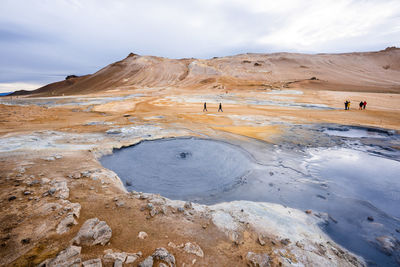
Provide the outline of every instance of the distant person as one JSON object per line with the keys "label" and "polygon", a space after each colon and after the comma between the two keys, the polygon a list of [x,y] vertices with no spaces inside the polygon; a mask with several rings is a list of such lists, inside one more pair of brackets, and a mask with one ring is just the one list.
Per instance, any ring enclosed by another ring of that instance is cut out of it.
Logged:
{"label": "distant person", "polygon": [[351,101],[348,101],[348,103],[347,107],[348,105],[347,109],[350,110],[350,107]]}
{"label": "distant person", "polygon": [[348,108],[348,102],[347,100],[344,102],[345,108],[346,111]]}
{"label": "distant person", "polygon": [[365,100],[363,103],[363,109],[365,109],[367,104],[367,102]]}
{"label": "distant person", "polygon": [[363,108],[364,103],[362,100],[359,104],[359,110],[362,110]]}
{"label": "distant person", "polygon": [[203,112],[206,111],[207,111],[207,105],[205,101],[204,103]]}
{"label": "distant person", "polygon": [[222,108],[222,104],[220,102],[218,112],[221,112],[219,111],[223,112]]}

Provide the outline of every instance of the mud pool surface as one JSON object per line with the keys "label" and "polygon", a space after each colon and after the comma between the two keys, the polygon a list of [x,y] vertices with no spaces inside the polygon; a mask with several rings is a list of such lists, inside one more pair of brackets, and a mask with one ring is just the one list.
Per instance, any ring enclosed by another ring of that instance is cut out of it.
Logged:
{"label": "mud pool surface", "polygon": [[[172,199],[186,200],[206,204],[212,204],[236,200],[246,200],[278,203],[287,206],[304,210],[310,209],[324,220],[321,226],[335,241],[350,250],[364,257],[369,265],[390,266],[397,266],[400,248],[400,155],[399,151],[390,147],[398,144],[400,137],[392,132],[355,127],[338,126],[313,129],[306,129],[322,146],[295,145],[288,143],[273,145],[256,141],[227,143],[221,141],[192,138],[168,139],[142,142],[134,146],[117,150],[101,159],[103,165],[117,173],[129,190],[157,193]],[[379,242],[385,235],[390,242],[385,244]],[[324,144],[323,138],[331,140]],[[373,221],[367,219],[372,216]]]}

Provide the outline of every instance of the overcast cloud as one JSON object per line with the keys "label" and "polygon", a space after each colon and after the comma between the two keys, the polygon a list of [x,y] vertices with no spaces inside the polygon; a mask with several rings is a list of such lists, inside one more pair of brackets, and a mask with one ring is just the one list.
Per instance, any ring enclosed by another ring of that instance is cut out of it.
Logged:
{"label": "overcast cloud", "polygon": [[326,52],[336,53],[341,52],[381,50],[388,46],[400,46],[400,0],[394,0],[274,0],[268,1],[256,0],[115,0],[0,0],[0,91],[20,89],[31,89],[37,86],[62,79],[69,74],[84,74],[91,73],[108,64],[123,58],[130,52],[146,55],[154,55],[175,58],[191,57],[206,58],[250,52],[268,53],[281,51],[315,53]]}

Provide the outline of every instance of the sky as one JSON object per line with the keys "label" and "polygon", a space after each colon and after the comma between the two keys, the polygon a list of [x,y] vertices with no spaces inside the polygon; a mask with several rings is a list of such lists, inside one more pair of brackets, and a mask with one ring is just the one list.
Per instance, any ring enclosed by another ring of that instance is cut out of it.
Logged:
{"label": "sky", "polygon": [[193,57],[198,58],[210,58],[216,56],[225,56],[248,52],[267,53],[277,52],[332,53],[381,50],[389,46],[400,46],[400,0],[212,0],[34,0],[0,0],[0,93],[22,89],[31,90],[51,82],[62,80],[69,74],[81,75],[92,73],[109,64],[124,58],[131,52],[142,55],[152,55],[173,58]]}

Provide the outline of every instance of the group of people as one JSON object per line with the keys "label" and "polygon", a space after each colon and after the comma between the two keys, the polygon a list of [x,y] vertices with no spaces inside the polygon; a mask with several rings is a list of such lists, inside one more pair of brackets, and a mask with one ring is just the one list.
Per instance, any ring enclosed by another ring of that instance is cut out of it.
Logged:
{"label": "group of people", "polygon": [[[205,111],[209,111],[207,109],[207,104],[208,103],[204,102],[203,112]],[[219,111],[223,112],[222,107],[222,103],[219,103],[218,113],[219,112],[221,112]]]}
{"label": "group of people", "polygon": [[359,104],[359,109],[362,110],[360,109],[365,109],[367,104],[367,102],[365,101],[361,101]]}
{"label": "group of people", "polygon": [[[365,101],[361,101],[359,104],[359,109],[362,110],[360,109],[365,109],[367,104],[367,102]],[[350,108],[350,104],[352,103],[348,100],[347,99],[344,103],[345,107],[345,110],[349,110]]]}

